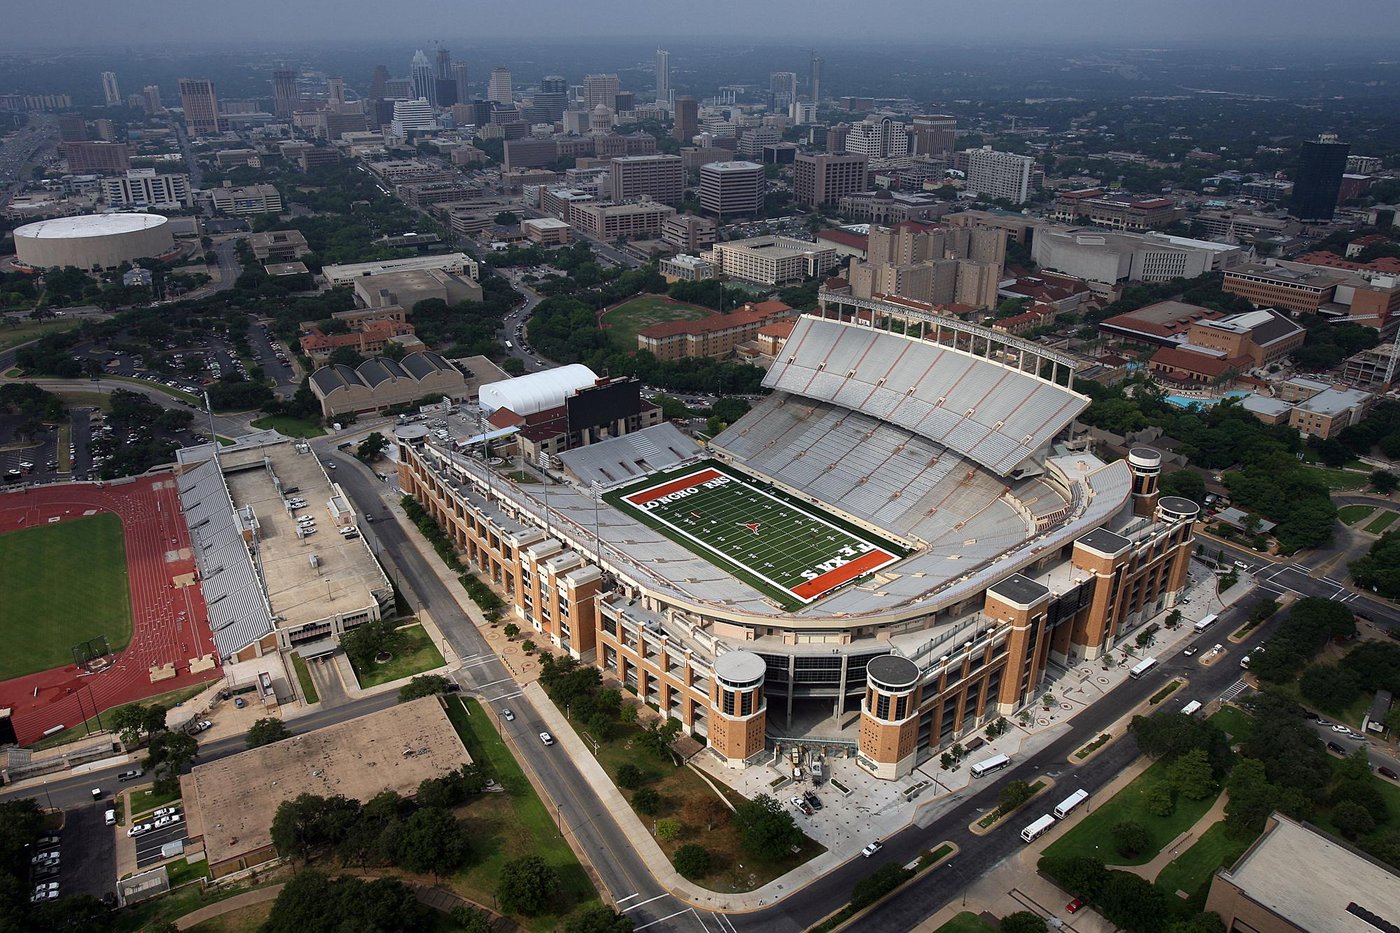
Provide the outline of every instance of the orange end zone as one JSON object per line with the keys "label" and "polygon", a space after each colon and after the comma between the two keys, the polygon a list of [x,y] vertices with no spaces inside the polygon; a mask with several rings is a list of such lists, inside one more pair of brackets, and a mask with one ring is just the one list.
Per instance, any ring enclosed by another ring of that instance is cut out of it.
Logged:
{"label": "orange end zone", "polygon": [[719,473],[712,469],[707,469],[697,473],[624,497],[624,500],[631,504],[640,506],[646,503],[681,490],[690,488],[720,477]]}
{"label": "orange end zone", "polygon": [[895,559],[895,555],[878,549],[861,556],[844,565],[803,583],[791,590],[794,594],[803,599],[809,601],[829,590],[839,586]]}

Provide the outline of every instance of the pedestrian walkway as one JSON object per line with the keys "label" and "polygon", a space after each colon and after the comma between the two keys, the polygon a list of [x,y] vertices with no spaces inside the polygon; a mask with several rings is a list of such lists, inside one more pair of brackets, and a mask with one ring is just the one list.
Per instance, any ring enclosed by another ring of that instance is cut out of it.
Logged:
{"label": "pedestrian walkway", "polygon": [[285,886],[281,883],[244,892],[198,909],[175,920],[174,924],[177,930],[187,930],[215,917],[247,907],[275,900]]}
{"label": "pedestrian walkway", "polygon": [[1139,866],[1123,866],[1123,870],[1137,874],[1149,881],[1154,881],[1164,868],[1195,844],[1210,827],[1224,819],[1226,806],[1228,802],[1228,794],[1222,791],[1212,807],[1194,824],[1166,846],[1149,862]]}

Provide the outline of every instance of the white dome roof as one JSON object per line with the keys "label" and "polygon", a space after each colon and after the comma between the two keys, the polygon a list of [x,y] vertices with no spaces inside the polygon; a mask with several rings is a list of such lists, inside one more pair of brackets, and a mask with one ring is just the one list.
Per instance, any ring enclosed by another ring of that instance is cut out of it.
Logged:
{"label": "white dome roof", "polygon": [[523,416],[559,406],[577,390],[594,385],[598,378],[592,370],[581,364],[571,364],[562,367],[483,385],[479,395],[481,408],[488,414],[502,408]]}

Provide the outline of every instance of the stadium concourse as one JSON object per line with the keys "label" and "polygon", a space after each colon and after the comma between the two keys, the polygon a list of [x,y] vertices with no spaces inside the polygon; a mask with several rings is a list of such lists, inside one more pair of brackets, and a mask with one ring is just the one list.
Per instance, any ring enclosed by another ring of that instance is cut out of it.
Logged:
{"label": "stadium concourse", "polygon": [[[80,483],[30,487],[0,495],[0,534],[105,512],[117,514],[122,524],[131,602],[132,636],[129,644],[91,672],[72,664],[0,682],[0,708],[10,707],[17,740],[22,744],[32,743],[57,727],[67,728],[79,725],[99,711],[217,678],[221,670],[200,587],[194,583],[195,567],[188,527],[181,512],[174,477],[168,473],[112,483]],[[153,679],[153,670],[172,675]]]}

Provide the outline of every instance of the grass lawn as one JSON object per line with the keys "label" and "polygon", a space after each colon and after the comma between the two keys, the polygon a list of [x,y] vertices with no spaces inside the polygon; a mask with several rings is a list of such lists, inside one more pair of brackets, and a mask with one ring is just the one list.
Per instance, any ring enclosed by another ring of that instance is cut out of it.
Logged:
{"label": "grass lawn", "polygon": [[72,440],[72,430],[71,421],[65,421],[59,428],[56,449],[56,461],[58,465],[58,472],[66,473],[71,471],[71,458],[69,452]]}
{"label": "grass lawn", "polygon": [[532,930],[553,930],[568,913],[597,902],[597,895],[584,870],[499,733],[490,716],[476,700],[453,697],[447,700],[448,715],[472,758],[506,789],[506,793],[482,795],[459,812],[471,824],[473,853],[469,868],[452,877],[451,885],[461,896],[490,905],[505,862],[523,855],[538,855],[558,871],[562,884],[558,913],[523,919]]}
{"label": "grass lawn", "polygon": [[[668,817],[680,819],[683,828],[678,838],[671,840],[656,839],[668,859],[681,846],[692,843],[704,846],[712,856],[712,871],[695,882],[701,886],[724,894],[753,890],[788,872],[824,851],[825,847],[807,837],[797,852],[773,862],[756,859],[742,850],[739,830],[728,813],[709,830],[704,808],[717,794],[696,772],[685,766],[676,767],[670,759],[663,760],[642,749],[637,741],[642,727],[616,724],[614,728],[617,734],[598,748],[597,759],[611,778],[623,764],[634,764],[651,777],[647,785],[661,797],[661,808],[655,816],[637,814],[643,823]],[[730,804],[737,805],[745,801],[744,797],[715,782]],[[574,720],[572,724],[591,749],[593,741],[580,723]],[[634,792],[623,789],[621,793],[630,801]],[[798,827],[802,828],[804,817],[796,815]],[[827,794],[830,805],[835,805],[834,794]],[[774,795],[786,806],[786,796]]]}
{"label": "grass lawn", "polygon": [[[260,872],[257,884],[234,883],[205,889],[200,885],[187,885],[168,894],[112,912],[107,928],[122,933],[134,933],[154,928],[167,921],[172,921],[202,907],[264,885],[287,881],[292,872],[285,870],[274,870],[272,877]],[[200,929],[223,930],[250,929],[247,927],[219,926],[201,927]],[[225,917],[237,917],[234,912]]]}
{"label": "grass lawn", "polygon": [[[1144,805],[1147,795],[1155,786],[1168,783],[1166,762],[1155,763],[1109,801],[1090,805],[1096,807],[1078,824],[1049,846],[1044,855],[1058,857],[1080,855],[1100,858],[1108,865],[1139,865],[1150,861],[1171,841],[1194,824],[1214,804],[1215,795],[1196,801],[1177,794],[1176,808],[1169,817],[1158,817],[1151,814]],[[1151,842],[1147,849],[1130,860],[1118,855],[1112,843],[1111,828],[1124,821],[1138,822],[1147,830]]]}
{"label": "grass lawn", "polygon": [[421,624],[414,624],[400,630],[403,637],[403,642],[390,660],[382,664],[372,664],[371,669],[365,671],[355,666],[355,672],[362,688],[368,688],[444,666],[445,661],[441,653],[426,633]]}
{"label": "grass lawn", "polygon": [[144,789],[134,790],[129,797],[130,801],[132,822],[137,822],[141,816],[180,799],[180,794],[178,790],[172,793],[156,793],[153,785],[149,785]]}
{"label": "grass lawn", "polygon": [[15,319],[6,317],[0,320],[0,352],[38,339],[49,334],[62,332],[74,329],[82,322],[76,318],[62,320],[28,321],[12,326],[9,322]]}
{"label": "grass lawn", "polygon": [[111,405],[110,395],[102,392],[88,392],[77,390],[51,389],[52,393],[59,396],[70,408],[77,407],[97,408],[105,412],[110,411]]}
{"label": "grass lawn", "polygon": [[0,653],[0,681],[73,663],[72,646],[105,635],[112,651],[123,649],[131,641],[132,623],[122,525],[117,515],[107,513],[0,534],[0,629],[6,649]]}
{"label": "grass lawn", "polygon": [[1362,519],[1372,514],[1375,510],[1375,506],[1363,505],[1350,505],[1339,508],[1338,513],[1338,519],[1348,526],[1355,524]]}
{"label": "grass lawn", "polygon": [[1254,836],[1241,837],[1231,832],[1224,822],[1218,822],[1205,831],[1189,849],[1163,868],[1156,881],[1172,902],[1177,901],[1176,891],[1184,891],[1194,900],[1198,895],[1203,905],[1207,887],[1216,870],[1234,863],[1254,841]]}
{"label": "grass lawn", "polygon": [[1321,480],[1332,490],[1353,489],[1359,489],[1369,485],[1369,472],[1355,472],[1343,470],[1317,467],[1303,467],[1304,471]]}
{"label": "grass lawn", "polygon": [[619,351],[630,352],[637,350],[637,333],[654,324],[676,321],[694,321],[716,314],[711,309],[689,304],[670,301],[661,296],[643,295],[632,299],[606,312],[602,319],[602,323],[610,340]]}
{"label": "grass lawn", "polygon": [[[86,724],[80,723],[52,736],[46,738],[29,746],[32,750],[40,750],[55,747],[79,740],[88,734],[102,730],[106,724],[99,724],[98,717],[87,719]],[[207,683],[190,686],[144,699],[138,702],[148,705],[159,703],[169,708],[182,703],[201,692],[207,687]],[[117,706],[102,709],[101,715],[105,715]]]}
{"label": "grass lawn", "polygon": [[189,933],[242,933],[246,931],[257,930],[267,919],[271,912],[274,902],[268,901],[230,911],[189,928]]}
{"label": "grass lawn", "polygon": [[199,879],[208,878],[208,860],[202,860],[192,863],[185,858],[167,865],[171,888]]}
{"label": "grass lawn", "polygon": [[1386,510],[1365,526],[1364,531],[1374,534],[1380,534],[1393,523],[1400,514],[1394,511]]}
{"label": "grass lawn", "polygon": [[936,933],[996,933],[997,928],[983,921],[978,915],[971,912],[962,912],[937,929]]}
{"label": "grass lawn", "polygon": [[311,704],[319,701],[319,696],[305,661],[296,653],[292,653],[291,658],[295,673],[306,703]]}
{"label": "grass lawn", "polygon": [[1232,744],[1237,744],[1247,739],[1251,733],[1253,724],[1252,717],[1239,708],[1231,706],[1225,706],[1216,713],[1209,717],[1209,721],[1228,734]]}
{"label": "grass lawn", "polygon": [[282,416],[267,416],[250,422],[251,427],[266,430],[275,430],[286,436],[296,438],[313,438],[323,436],[327,433],[322,426],[313,420]]}

